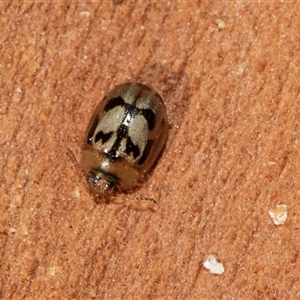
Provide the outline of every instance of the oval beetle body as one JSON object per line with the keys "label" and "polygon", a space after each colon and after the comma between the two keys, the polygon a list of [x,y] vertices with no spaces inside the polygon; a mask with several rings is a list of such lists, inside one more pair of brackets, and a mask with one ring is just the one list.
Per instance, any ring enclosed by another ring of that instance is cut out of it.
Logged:
{"label": "oval beetle body", "polygon": [[137,186],[140,181],[145,177],[154,165],[160,154],[165,144],[168,134],[169,127],[166,109],[162,98],[155,90],[141,83],[126,83],[116,87],[106,95],[96,108],[87,130],[82,151],[82,164],[87,180],[91,185],[94,195],[98,196],[109,190],[117,191],[118,190],[127,191]]}

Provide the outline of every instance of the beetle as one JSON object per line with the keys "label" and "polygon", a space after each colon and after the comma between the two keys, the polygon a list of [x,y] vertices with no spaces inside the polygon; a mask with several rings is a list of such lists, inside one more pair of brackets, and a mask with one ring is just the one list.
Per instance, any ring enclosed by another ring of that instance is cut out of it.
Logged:
{"label": "beetle", "polygon": [[167,139],[169,126],[166,108],[162,96],[152,88],[142,83],[133,83],[129,82],[117,86],[106,95],[96,108],[87,129],[82,149],[82,164],[86,179],[90,186],[93,194],[97,197],[109,191],[115,192],[120,191],[126,192],[138,186],[140,182],[144,180],[153,167],[164,147]]}

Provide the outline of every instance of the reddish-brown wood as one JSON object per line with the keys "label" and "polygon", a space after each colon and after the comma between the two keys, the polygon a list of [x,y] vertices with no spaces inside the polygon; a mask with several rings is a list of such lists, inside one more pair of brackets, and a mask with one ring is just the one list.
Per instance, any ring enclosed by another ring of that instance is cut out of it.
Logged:
{"label": "reddish-brown wood", "polygon": [[[299,26],[298,8],[295,4],[267,3],[172,1],[125,1],[119,4],[109,1],[61,3],[39,2],[18,3],[2,1],[0,5],[0,129],[0,162],[2,172],[0,176],[0,298],[123,299],[295,299],[300,297],[299,273],[300,217],[299,195],[300,187],[299,122],[300,111],[299,90]],[[109,204],[95,204],[76,161],[69,154],[70,149],[80,161],[81,140],[94,108],[105,93],[117,84],[136,80],[151,85],[165,97],[171,123],[170,134],[165,150],[149,180],[139,189],[127,195],[120,195]],[[278,204],[287,204],[288,217],[284,225],[275,226],[268,213]],[[222,275],[213,275],[203,267],[203,260],[213,253],[226,269]],[[156,199],[157,203],[139,199],[147,197]]]}

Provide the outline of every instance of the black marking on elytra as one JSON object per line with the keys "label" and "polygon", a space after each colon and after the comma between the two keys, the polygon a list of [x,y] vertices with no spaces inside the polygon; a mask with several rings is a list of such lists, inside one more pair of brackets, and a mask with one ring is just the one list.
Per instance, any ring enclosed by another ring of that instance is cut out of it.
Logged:
{"label": "black marking on elytra", "polygon": [[131,123],[134,118],[140,111],[141,110],[132,105],[128,104],[124,104],[125,109],[124,116],[123,120],[117,131],[117,137],[112,147],[108,153],[107,152],[107,156],[110,161],[114,161],[120,159],[120,153],[119,149],[120,149],[121,143],[125,138],[126,142],[126,148],[125,153],[129,155],[132,153],[133,154],[135,158],[140,154],[136,151],[140,152],[137,146],[133,144],[133,143],[128,135],[129,127]]}
{"label": "black marking on elytra", "polygon": [[[132,120],[136,115],[141,114],[144,116],[148,123],[148,126],[149,130],[153,130],[155,125],[156,118],[155,114],[152,109],[140,109],[133,105],[126,103],[123,98],[120,96],[111,99],[108,102],[105,106],[104,109],[106,112],[118,106],[120,106],[125,107],[124,118],[124,120],[128,121],[129,120],[127,119]],[[135,99],[138,99],[140,95],[138,94]]]}
{"label": "black marking on elytra", "polygon": [[140,155],[140,151],[139,147],[135,145],[132,141],[130,137],[128,137],[126,143],[126,152],[129,156],[130,155],[132,154],[134,158],[136,158]]}
{"label": "black marking on elytra", "polygon": [[154,141],[152,140],[148,140],[147,144],[143,152],[143,154],[141,158],[139,159],[138,164],[141,165],[144,163],[150,154],[152,149],[152,147],[154,143]]}
{"label": "black marking on elytra", "polygon": [[94,140],[93,139],[94,132],[99,122],[99,117],[100,116],[96,115],[94,120],[91,126],[90,125],[90,129],[88,133],[87,138],[86,140],[87,144],[92,144],[90,143]]}
{"label": "black marking on elytra", "polygon": [[[106,154],[108,159],[112,162],[120,159],[120,151],[119,151],[122,141],[126,139],[126,146],[125,153],[128,155],[132,155],[135,159],[140,156],[141,153],[139,147],[133,143],[131,139],[128,135],[130,125],[133,119],[138,115],[142,115],[147,121],[149,130],[153,130],[155,126],[156,117],[154,112],[150,109],[140,109],[133,105],[126,103],[122,97],[117,97],[110,100],[103,110],[108,111],[118,106],[124,107],[124,115],[123,120],[121,124],[117,130],[117,137],[110,151]],[[113,133],[112,132],[105,134],[101,131],[96,134],[95,139],[96,142],[102,139],[103,144],[110,139]],[[153,141],[149,141],[147,145],[149,150],[143,153],[143,158],[140,164],[145,161],[148,156],[150,152],[152,147]]]}
{"label": "black marking on elytra", "polygon": [[105,110],[106,112],[118,106],[124,106],[125,102],[123,98],[119,96],[120,97],[113,98],[110,100],[108,102],[105,106],[104,108],[104,112]]}
{"label": "black marking on elytra", "polygon": [[141,110],[135,106],[130,104],[125,104],[125,109],[123,122],[126,121],[130,120],[130,123],[134,118],[135,116],[139,114]]}
{"label": "black marking on elytra", "polygon": [[121,124],[118,129],[117,131],[117,135],[118,139],[122,139],[127,137],[128,135],[128,128],[129,130],[128,126],[127,126],[123,124]]}
{"label": "black marking on elytra", "polygon": [[119,153],[116,149],[114,149],[110,150],[110,151],[106,153],[106,156],[110,162],[113,162],[121,159],[121,157]]}
{"label": "black marking on elytra", "polygon": [[156,116],[152,109],[142,109],[141,111],[143,116],[144,116],[148,123],[148,126],[149,130],[153,130],[155,125],[156,117]]}
{"label": "black marking on elytra", "polygon": [[100,141],[98,140],[102,140],[102,144],[104,144],[112,137],[113,133],[114,132],[103,133],[103,131],[100,131],[95,135],[94,142],[97,143]]}

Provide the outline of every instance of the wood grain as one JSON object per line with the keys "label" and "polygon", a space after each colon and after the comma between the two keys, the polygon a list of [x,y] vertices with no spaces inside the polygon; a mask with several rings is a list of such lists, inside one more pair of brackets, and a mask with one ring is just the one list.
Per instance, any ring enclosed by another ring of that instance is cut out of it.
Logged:
{"label": "wood grain", "polygon": [[[300,297],[299,274],[300,175],[299,130],[300,103],[299,94],[299,6],[295,4],[271,3],[171,1],[125,1],[119,4],[115,1],[79,2],[0,2],[0,9],[0,129],[0,162],[2,172],[0,176],[0,299],[7,299],[218,299],[296,299]],[[106,93],[117,84],[137,80],[155,87],[165,98],[171,125],[169,138],[164,152],[151,176],[139,189],[131,193],[118,195],[110,204],[96,204],[89,193],[79,165],[81,141],[94,108]],[[284,225],[275,226],[268,213],[278,204],[287,204],[288,217]],[[226,267],[223,275],[214,275],[202,266],[204,261],[211,253]],[[140,199],[155,198],[157,203]],[[68,155],[74,153],[75,161]]]}

